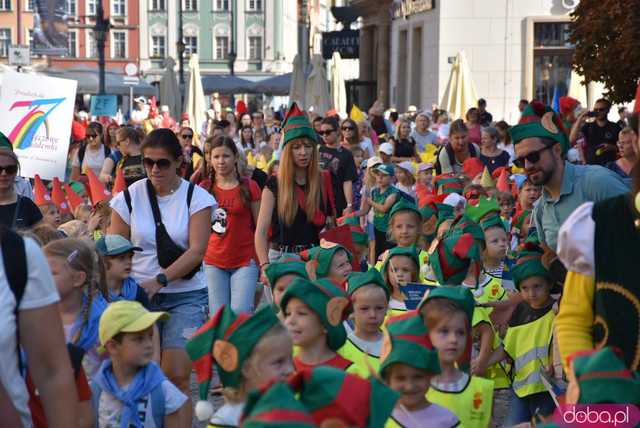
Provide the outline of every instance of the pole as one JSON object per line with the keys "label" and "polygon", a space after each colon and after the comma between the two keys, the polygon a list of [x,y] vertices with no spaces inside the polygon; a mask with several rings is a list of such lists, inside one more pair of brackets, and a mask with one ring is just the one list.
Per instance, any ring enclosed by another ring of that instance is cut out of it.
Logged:
{"label": "pole", "polygon": [[129,88],[129,117],[131,117],[131,114],[133,110],[133,85],[130,85]]}
{"label": "pole", "polygon": [[184,108],[184,90],[185,86],[184,67],[184,54],[185,48],[183,32],[183,13],[182,0],[178,0],[178,17],[179,21],[178,30],[178,38],[177,47],[179,63],[180,100],[181,108]]}
{"label": "pole", "polygon": [[106,94],[105,85],[105,45],[107,35],[110,25],[109,20],[104,18],[104,12],[102,0],[98,0],[96,7],[96,17],[94,31],[98,53],[99,81],[99,95],[103,95]]}

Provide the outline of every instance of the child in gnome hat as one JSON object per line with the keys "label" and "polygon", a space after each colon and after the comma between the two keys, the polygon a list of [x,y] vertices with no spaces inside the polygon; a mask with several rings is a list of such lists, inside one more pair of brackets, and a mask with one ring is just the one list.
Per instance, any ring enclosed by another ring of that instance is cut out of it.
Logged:
{"label": "child in gnome hat", "polygon": [[343,284],[352,270],[352,255],[346,248],[336,243],[321,240],[320,246],[313,247],[301,253],[302,258],[308,260],[308,271],[312,279],[328,278],[337,284]]}
{"label": "child in gnome hat", "polygon": [[512,384],[513,394],[507,418],[507,427],[528,421],[536,414],[551,415],[555,407],[554,402],[542,381],[539,372],[544,369],[553,377],[553,349],[552,342],[555,314],[555,302],[551,296],[552,281],[549,273],[542,263],[543,250],[532,244],[528,244],[520,253],[512,273],[517,288],[523,300],[515,309],[510,319],[503,345],[495,350],[489,361],[489,365],[507,358],[514,362],[514,371]]}
{"label": "child in gnome hat", "polygon": [[285,324],[297,349],[297,354],[294,359],[294,364],[296,371],[321,365],[327,365],[351,372],[359,370],[352,361],[348,360],[337,354],[337,350],[345,343],[347,335],[343,324],[349,307],[349,301],[343,290],[327,279],[311,281],[297,277],[289,286],[281,298],[280,307],[285,316]]}
{"label": "child in gnome hat", "polygon": [[242,428],[273,428],[285,426],[291,428],[311,428],[316,427],[314,420],[306,408],[301,402],[297,400],[292,390],[286,383],[280,382],[273,382],[259,389],[251,391],[248,396],[246,405],[245,405],[241,422]]}
{"label": "child in gnome hat", "polygon": [[429,339],[438,352],[441,373],[432,378],[427,398],[429,402],[438,404],[448,409],[458,417],[461,426],[483,428],[488,427],[491,420],[494,384],[491,380],[468,374],[459,368],[467,366],[471,342],[471,321],[473,317],[475,302],[472,294],[467,288],[458,286],[441,286],[430,290],[421,303],[419,309],[428,330]]}
{"label": "child in gnome hat", "polygon": [[274,310],[276,310],[280,319],[284,322],[284,316],[280,308],[280,302],[282,296],[291,282],[298,277],[308,279],[308,274],[306,268],[306,264],[302,261],[298,255],[294,254],[284,253],[277,261],[269,264],[265,269],[265,275],[268,281],[269,288]]}
{"label": "child in gnome hat", "polygon": [[345,327],[347,331],[347,339],[344,345],[338,350],[338,354],[360,366],[365,377],[369,377],[370,369],[378,371],[380,354],[383,340],[383,336],[381,328],[386,316],[390,294],[378,269],[372,268],[365,272],[354,272],[349,275],[347,292],[353,307],[352,317],[354,329],[345,320]]}
{"label": "child in gnome hat", "polygon": [[[242,314],[236,315],[226,304],[205,324],[199,329],[186,345],[186,350],[193,362],[199,385],[199,401],[196,405],[195,412],[197,418],[202,421],[209,419],[212,426],[239,426],[241,414],[249,392],[272,380],[283,381],[293,370],[291,350],[292,342],[285,328],[279,321],[272,307],[268,305],[263,306],[252,315]],[[222,382],[225,403],[214,415],[212,406],[208,399],[213,363]]]}
{"label": "child in gnome hat", "polygon": [[419,261],[417,252],[415,247],[394,247],[387,253],[387,257],[382,266],[381,272],[388,288],[391,294],[388,315],[400,315],[408,310],[404,302],[405,298],[400,288],[400,285],[419,282]]}
{"label": "child in gnome hat", "polygon": [[38,207],[42,215],[42,221],[56,229],[61,223],[61,215],[59,210],[43,182],[37,173],[34,179],[34,202]]}
{"label": "child in gnome hat", "polygon": [[432,404],[427,401],[426,397],[432,377],[441,373],[437,351],[429,338],[422,316],[414,311],[403,315],[391,318],[388,322],[384,348],[385,352],[382,356],[380,375],[391,388],[400,394],[400,398],[386,427],[394,427],[417,428],[425,426],[448,428],[459,425],[459,419],[449,410],[437,404]]}

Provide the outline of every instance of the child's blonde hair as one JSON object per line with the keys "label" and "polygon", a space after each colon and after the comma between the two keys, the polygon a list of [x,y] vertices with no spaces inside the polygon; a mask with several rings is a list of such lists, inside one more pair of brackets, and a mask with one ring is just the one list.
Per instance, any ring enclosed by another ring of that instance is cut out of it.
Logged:
{"label": "child's blonde hair", "polygon": [[109,201],[103,201],[96,204],[93,211],[91,215],[92,218],[96,217],[99,219],[95,224],[95,229],[88,231],[92,233],[98,229],[99,230],[106,233],[106,231],[110,224],[112,210],[108,202]]}
{"label": "child's blonde hair", "polygon": [[431,331],[435,329],[442,321],[448,319],[457,314],[461,314],[464,315],[466,321],[465,323],[468,333],[471,321],[469,320],[467,315],[460,305],[453,301],[445,298],[433,298],[424,305],[421,310],[427,328]]}
{"label": "child's blonde hair", "polygon": [[415,266],[415,270],[412,274],[412,282],[419,282],[419,276],[420,266],[415,264],[415,260],[408,256],[403,254],[397,254],[392,256],[389,260],[385,270],[383,273],[383,276],[386,284],[391,288],[390,277],[389,272],[393,264],[391,259],[402,256],[409,258],[412,262],[413,266]]}
{"label": "child's blonde hair", "polygon": [[63,224],[58,227],[58,230],[62,232],[69,238],[88,238],[88,228],[86,223],[80,220],[71,220]]}
{"label": "child's blonde hair", "polygon": [[48,244],[53,241],[58,240],[63,238],[62,234],[58,230],[52,226],[48,224],[44,223],[40,223],[34,227],[31,231],[36,238],[39,243],[43,246]]}
{"label": "child's blonde hair", "polygon": [[81,204],[76,207],[73,212],[73,215],[75,219],[85,222],[87,222],[91,216],[92,212],[91,206],[87,204]]}
{"label": "child's blonde hair", "polygon": [[92,302],[97,293],[101,293],[106,298],[108,298],[104,268],[99,256],[88,241],[82,239],[72,238],[65,238],[50,242],[43,249],[44,254],[48,257],[56,257],[64,259],[70,268],[76,271],[83,272],[87,275],[84,286],[87,299],[86,305],[83,306],[82,325],[76,335],[71,341],[75,343],[79,339],[80,333],[87,323]]}
{"label": "child's blonde hair", "polygon": [[402,210],[393,214],[395,215],[389,219],[389,228],[387,232],[387,240],[391,242],[395,242],[395,240],[392,235],[393,235],[393,226],[395,222],[394,220],[398,214],[403,213],[411,213],[416,221],[416,229],[417,233],[416,240],[414,244],[417,244],[420,238],[420,228],[422,224],[422,219],[419,214],[412,210]]}

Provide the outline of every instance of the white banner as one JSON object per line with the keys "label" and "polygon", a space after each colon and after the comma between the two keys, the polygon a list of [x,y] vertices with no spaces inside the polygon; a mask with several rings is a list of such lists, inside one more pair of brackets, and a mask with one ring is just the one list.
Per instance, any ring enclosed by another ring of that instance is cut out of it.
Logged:
{"label": "white banner", "polygon": [[3,77],[2,86],[0,93],[0,130],[9,138],[20,161],[21,169],[20,176],[31,177],[38,173],[41,178],[51,180],[54,176],[64,181],[74,108],[77,82],[72,80],[54,78],[46,76],[11,72],[6,72]]}

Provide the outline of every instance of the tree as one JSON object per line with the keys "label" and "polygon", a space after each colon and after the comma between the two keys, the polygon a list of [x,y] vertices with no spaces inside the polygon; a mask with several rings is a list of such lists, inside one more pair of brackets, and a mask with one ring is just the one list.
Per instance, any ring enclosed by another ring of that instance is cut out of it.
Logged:
{"label": "tree", "polygon": [[621,1],[617,0],[582,0],[571,15],[572,19],[570,39],[575,45],[573,68],[588,81],[603,82],[607,91],[605,95],[614,103],[623,103],[633,100],[640,75],[640,0]]}

